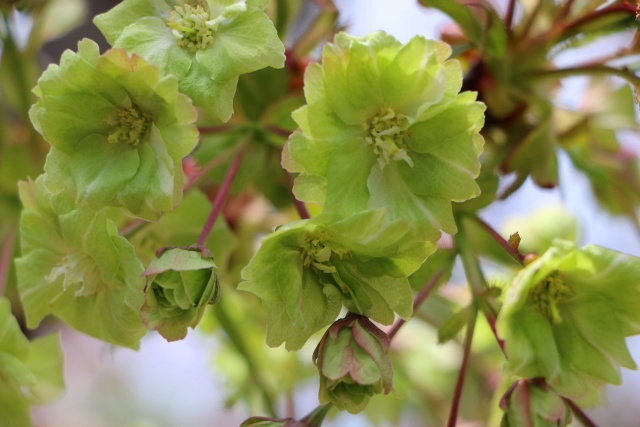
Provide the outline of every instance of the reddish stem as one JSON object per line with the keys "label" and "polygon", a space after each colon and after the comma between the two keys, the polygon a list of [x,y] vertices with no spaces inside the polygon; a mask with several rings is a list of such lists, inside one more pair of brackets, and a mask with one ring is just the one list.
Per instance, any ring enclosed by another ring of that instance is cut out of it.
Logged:
{"label": "reddish stem", "polygon": [[289,191],[293,201],[296,209],[301,219],[309,219],[310,215],[307,209],[305,203],[297,199],[293,192],[293,186],[294,180],[290,174],[286,172],[287,179],[289,183]]}
{"label": "reddish stem", "polygon": [[268,125],[264,127],[266,128],[265,129],[273,133],[284,137],[287,138],[293,133],[285,129],[278,127],[274,125]]}
{"label": "reddish stem", "polygon": [[[447,268],[446,266],[436,272],[426,283],[416,296],[414,300],[413,307],[414,313],[426,299],[430,293],[438,283],[440,279],[445,272]],[[401,327],[406,323],[406,320],[399,318],[392,326],[387,333],[389,339],[393,339],[396,334]]]}
{"label": "reddish stem", "polygon": [[5,237],[5,240],[2,246],[0,254],[0,295],[3,295],[4,291],[5,284],[7,280],[8,275],[14,248],[17,233],[15,225],[10,225],[7,229],[7,233]]}
{"label": "reddish stem", "polygon": [[563,399],[570,408],[572,412],[584,427],[598,427],[596,423],[591,420],[585,412],[570,399],[563,397]]}
{"label": "reddish stem", "polygon": [[466,334],[464,344],[463,358],[456,382],[447,427],[455,427],[457,423],[457,419],[466,373],[468,366],[471,350],[471,346],[473,338],[477,314],[477,310],[474,310],[467,326]]}
{"label": "reddish stem", "polygon": [[512,29],[512,25],[515,7],[515,0],[509,0],[509,1],[506,12],[504,22],[505,20],[505,27],[508,33],[511,33]]}
{"label": "reddish stem", "polygon": [[515,261],[517,261],[520,265],[524,265],[524,259],[526,257],[515,248],[494,229],[490,225],[475,215],[474,220],[505,250]]}
{"label": "reddish stem", "polygon": [[219,214],[222,209],[232,183],[236,175],[242,160],[244,149],[241,147],[237,152],[228,170],[221,187],[216,195],[211,212],[205,223],[196,243],[199,246],[203,246],[208,238]]}
{"label": "reddish stem", "polygon": [[203,134],[204,133],[215,133],[224,132],[232,129],[232,127],[227,124],[223,124],[225,125],[213,126],[208,126],[198,127],[198,129],[199,133]]}

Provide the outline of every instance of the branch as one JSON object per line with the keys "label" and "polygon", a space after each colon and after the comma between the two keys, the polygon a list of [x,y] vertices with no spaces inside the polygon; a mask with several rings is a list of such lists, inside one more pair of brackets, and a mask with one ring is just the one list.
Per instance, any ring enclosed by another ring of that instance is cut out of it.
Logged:
{"label": "branch", "polygon": [[242,333],[237,327],[235,322],[228,315],[224,307],[224,298],[214,305],[214,313],[220,325],[225,332],[231,343],[244,358],[254,385],[259,389],[262,395],[267,412],[271,417],[277,417],[274,400],[262,376],[259,368],[254,356],[254,353],[246,342]]}
{"label": "branch", "polygon": [[287,171],[286,173],[287,179],[289,183],[289,192],[292,198],[295,207],[301,219],[309,219],[310,215],[307,209],[305,203],[297,199],[293,191],[293,186],[294,180],[292,176]]}
{"label": "branch", "polygon": [[512,258],[522,266],[524,265],[524,260],[525,256],[512,246],[494,229],[487,223],[477,216],[471,217],[509,254]]}
{"label": "branch", "polygon": [[0,250],[0,296],[4,294],[5,285],[7,281],[16,239],[17,233],[17,227],[13,224],[9,224],[5,238],[5,239]]}
{"label": "branch", "polygon": [[218,216],[223,206],[229,191],[240,165],[244,152],[244,146],[241,145],[236,154],[232,162],[221,186],[214,200],[213,207],[197,240],[196,245],[203,246],[207,240]]}
{"label": "branch", "polygon": [[[415,312],[425,300],[438,283],[440,279],[447,270],[449,265],[447,264],[438,270],[426,283],[416,296],[414,300],[413,307],[413,311]],[[406,320],[399,318],[392,326],[387,333],[389,339],[393,339],[396,334],[401,327],[406,323]]]}
{"label": "branch", "polygon": [[457,423],[457,417],[462,394],[466,373],[468,366],[471,350],[471,346],[475,328],[475,323],[477,315],[477,309],[474,309],[471,315],[467,326],[464,347],[463,358],[456,382],[453,398],[448,420],[447,427],[455,427]]}
{"label": "branch", "polygon": [[569,407],[572,412],[584,427],[597,427],[597,424],[592,421],[582,409],[575,404],[572,400],[565,397],[561,397]]}

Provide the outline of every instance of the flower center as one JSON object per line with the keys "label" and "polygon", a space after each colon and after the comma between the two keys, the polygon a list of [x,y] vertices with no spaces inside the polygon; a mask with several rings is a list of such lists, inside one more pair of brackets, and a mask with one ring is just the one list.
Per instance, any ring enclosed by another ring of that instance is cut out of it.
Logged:
{"label": "flower center", "polygon": [[100,272],[97,263],[87,253],[76,251],[72,251],[63,257],[60,261],[51,271],[45,280],[52,284],[62,276],[63,282],[63,289],[66,290],[72,286],[78,287],[74,296],[90,296],[98,292],[102,283]]}
{"label": "flower center", "polygon": [[331,265],[331,261],[336,255],[341,259],[346,258],[350,258],[350,254],[347,249],[332,247],[327,242],[332,236],[325,231],[319,231],[316,235],[305,237],[305,243],[301,248],[301,252],[303,260],[303,266],[306,268],[311,267],[321,272],[330,274],[336,272],[336,268]]}
{"label": "flower center", "polygon": [[192,53],[205,48],[213,43],[213,34],[217,27],[218,23],[216,20],[211,20],[209,13],[203,6],[201,0],[194,6],[188,3],[183,6],[175,6],[168,20],[168,24],[177,40],[180,47],[187,49]]}
{"label": "flower center", "polygon": [[558,309],[558,304],[565,302],[573,296],[574,292],[565,282],[560,272],[554,271],[542,280],[529,291],[527,301],[532,304],[534,309],[542,314],[556,324],[562,323],[562,318]]}
{"label": "flower center", "polygon": [[407,129],[408,123],[406,117],[400,114],[396,114],[393,109],[388,107],[373,116],[362,125],[364,130],[368,134],[364,139],[367,144],[371,145],[375,154],[376,154],[378,163],[382,170],[391,160],[404,160],[409,166],[413,166],[413,162],[408,153],[406,138],[410,135]]}
{"label": "flower center", "polygon": [[152,116],[148,113],[142,111],[137,105],[133,104],[130,108],[118,108],[115,113],[105,119],[104,122],[112,128],[107,138],[109,143],[113,144],[124,142],[133,147],[137,147],[147,135],[152,121]]}

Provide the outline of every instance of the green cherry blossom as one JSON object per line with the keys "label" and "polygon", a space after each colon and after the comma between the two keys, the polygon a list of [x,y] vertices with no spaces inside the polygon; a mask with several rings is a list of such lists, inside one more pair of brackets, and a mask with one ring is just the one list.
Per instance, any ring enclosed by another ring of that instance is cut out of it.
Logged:
{"label": "green cherry blossom", "polygon": [[260,0],[125,0],[107,13],[98,16],[93,20],[112,46],[139,54],[151,62],[159,66],[164,73],[175,75],[180,83],[180,90],[191,97],[196,105],[213,113],[223,121],[227,121],[233,112],[232,103],[239,75],[269,66],[279,68],[284,66],[284,48],[271,21],[263,11],[269,1]]}
{"label": "green cherry blossom", "polygon": [[144,299],[144,287],[143,268],[136,256],[133,246],[124,238],[119,236],[116,226],[103,212],[84,207],[59,215],[55,211],[49,194],[43,186],[44,175],[34,181],[19,183],[20,196],[24,206],[20,227],[22,256],[16,260],[18,286],[26,318],[27,327],[34,329],[47,314],[54,314],[75,329],[110,343],[135,349],[146,330],[138,314]]}
{"label": "green cherry blossom", "polygon": [[389,337],[365,317],[350,313],[345,318],[335,322],[325,333],[313,355],[313,359],[319,371],[320,379],[319,400],[321,404],[331,403],[340,409],[344,409],[353,414],[359,413],[365,409],[371,396],[382,393],[387,394],[392,390],[393,372],[391,361],[388,354],[390,343]]}
{"label": "green cherry blossom", "polygon": [[172,210],[181,201],[183,180],[182,159],[191,152],[197,143],[198,133],[193,123],[196,118],[195,111],[189,99],[177,91],[177,80],[173,76],[162,77],[159,69],[137,55],[129,56],[121,49],[112,49],[101,56],[96,42],[85,39],[78,44],[78,54],[68,50],[63,54],[59,65],[51,65],[43,74],[34,90],[39,99],[29,112],[34,126],[52,146],[46,162],[46,187],[58,198],[69,197],[75,204],[84,205],[98,210],[105,206],[122,207],[134,215],[147,219],[157,219],[160,213]]}
{"label": "green cherry blossom", "polygon": [[0,297],[0,425],[15,427],[28,427],[32,425],[29,419],[29,406],[33,404],[43,404],[59,395],[64,389],[62,369],[62,355],[57,334],[38,338],[31,341],[24,336],[16,319],[12,315],[9,300]]}
{"label": "green cherry blossom", "polygon": [[292,114],[301,130],[292,135],[283,153],[283,166],[291,172],[298,173],[293,190],[299,199],[320,204],[327,210],[345,215],[364,210],[386,207],[392,219],[403,218],[419,225],[428,239],[437,239],[441,230],[452,234],[457,231],[452,214],[451,201],[461,202],[477,196],[480,190],[475,180],[480,171],[479,155],[484,141],[478,133],[484,122],[485,105],[476,101],[476,93],[459,93],[462,81],[461,67],[457,61],[446,61],[451,52],[449,45],[417,36],[404,46],[390,35],[379,32],[360,38],[341,33],[323,51],[322,62],[308,67],[305,74],[305,95],[307,104]]}
{"label": "green cherry blossom", "polygon": [[268,316],[267,345],[275,347],[285,342],[287,350],[300,349],[312,334],[334,321],[343,305],[351,312],[361,314],[383,324],[392,324],[395,313],[406,319],[412,315],[412,293],[407,276],[414,272],[435,249],[435,245],[429,242],[415,240],[407,223],[403,221],[388,222],[384,210],[362,212],[344,219],[334,214],[327,214],[282,226],[263,240],[259,249],[248,265],[243,270],[239,289],[251,292],[261,298]]}
{"label": "green cherry blossom", "polygon": [[184,339],[187,334],[187,327],[195,328],[202,317],[207,306],[216,302],[219,297],[219,284],[216,274],[216,266],[210,253],[202,248],[169,248],[161,253],[157,258],[153,260],[144,272],[147,282],[145,289],[145,302],[140,311],[140,315],[147,328],[156,330],[168,341],[174,341]]}
{"label": "green cherry blossom", "polygon": [[525,378],[542,377],[558,394],[575,399],[585,398],[601,388],[606,383],[619,384],[621,379],[619,370],[620,366],[632,369],[636,368],[625,342],[625,337],[640,334],[640,259],[592,245],[579,249],[572,243],[556,239],[550,248],[541,256],[527,265],[515,278],[507,292],[504,304],[497,319],[497,331],[504,342],[508,360],[507,367],[515,375]]}

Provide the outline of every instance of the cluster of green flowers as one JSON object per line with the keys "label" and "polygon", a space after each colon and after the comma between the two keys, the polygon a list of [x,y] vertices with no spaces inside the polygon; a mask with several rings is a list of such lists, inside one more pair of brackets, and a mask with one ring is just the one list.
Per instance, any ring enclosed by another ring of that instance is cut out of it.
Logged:
{"label": "cluster of green flowers", "polygon": [[53,314],[80,331],[115,345],[137,348],[147,328],[157,330],[168,340],[185,338],[187,327],[196,327],[207,304],[216,301],[219,290],[214,259],[201,248],[176,248],[166,251],[145,270],[132,243],[117,232],[123,216],[153,221],[180,205],[184,188],[182,160],[194,150],[198,141],[196,106],[226,122],[230,117],[238,75],[268,66],[283,67],[285,50],[264,10],[267,0],[220,0],[196,1],[126,0],[94,21],[114,47],[101,55],[97,44],[87,38],[78,44],[78,52],[66,51],[58,64],[48,66],[33,91],[39,99],[29,112],[33,125],[51,146],[45,165],[45,175],[19,186],[24,209],[21,222],[22,257],[17,260],[18,283],[28,327],[35,328],[47,314]]}
{"label": "cluster of green flowers", "polygon": [[301,348],[312,335],[333,322],[343,307],[350,312],[348,317],[333,324],[317,347],[315,360],[321,376],[320,400],[355,413],[364,410],[370,395],[390,391],[392,382],[388,338],[366,318],[390,326],[396,314],[407,320],[413,314],[413,297],[408,279],[434,251],[442,232],[456,233],[451,201],[463,202],[480,194],[475,179],[480,171],[479,157],[484,142],[479,132],[483,124],[484,105],[476,100],[476,93],[459,93],[463,77],[458,61],[446,59],[452,54],[449,45],[415,36],[406,46],[382,31],[360,38],[341,33],[323,50],[321,63],[312,64],[306,69],[304,89],[307,103],[292,114],[300,129],[292,134],[283,152],[282,166],[296,175],[293,190],[298,199],[323,206],[322,215],[282,226],[265,238],[253,259],[244,269],[239,289],[250,291],[262,299],[268,317],[267,342],[271,347],[285,343],[288,350]]}

